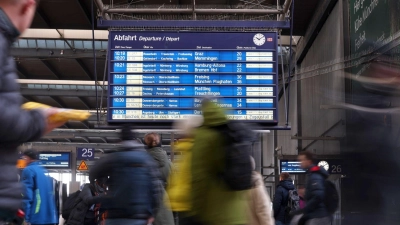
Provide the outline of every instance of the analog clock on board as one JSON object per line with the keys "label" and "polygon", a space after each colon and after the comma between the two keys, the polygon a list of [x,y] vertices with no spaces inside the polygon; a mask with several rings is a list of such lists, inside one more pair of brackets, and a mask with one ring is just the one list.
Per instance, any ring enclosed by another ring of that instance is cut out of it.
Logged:
{"label": "analog clock on board", "polygon": [[262,34],[260,33],[258,33],[254,35],[253,40],[254,44],[258,46],[262,46],[265,42],[266,41],[266,37]]}
{"label": "analog clock on board", "polygon": [[327,172],[329,170],[329,166],[328,162],[324,161],[320,161],[318,164],[319,167],[323,167]]}

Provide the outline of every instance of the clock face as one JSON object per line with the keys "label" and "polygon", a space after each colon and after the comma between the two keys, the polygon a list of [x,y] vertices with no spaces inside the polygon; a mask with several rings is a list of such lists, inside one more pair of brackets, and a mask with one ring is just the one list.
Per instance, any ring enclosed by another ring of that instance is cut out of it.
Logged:
{"label": "clock face", "polygon": [[327,172],[329,170],[329,166],[328,162],[324,161],[320,161],[318,164],[318,166],[323,167]]}
{"label": "clock face", "polygon": [[256,34],[255,34],[253,38],[253,40],[254,44],[258,46],[261,46],[265,43],[266,39],[264,35],[260,33]]}

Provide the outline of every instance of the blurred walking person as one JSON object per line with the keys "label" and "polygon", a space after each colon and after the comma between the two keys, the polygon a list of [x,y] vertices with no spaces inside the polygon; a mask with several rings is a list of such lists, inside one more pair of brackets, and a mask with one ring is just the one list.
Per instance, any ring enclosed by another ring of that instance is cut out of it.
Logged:
{"label": "blurred walking person", "polygon": [[162,191],[162,187],[158,170],[154,161],[150,155],[146,152],[141,143],[137,141],[129,126],[124,126],[121,133],[122,147],[119,151],[110,154],[101,158],[92,168],[89,173],[89,179],[93,182],[94,180],[109,176],[107,194],[101,200],[102,205],[107,211],[106,225],[142,225],[151,224],[154,220]]}
{"label": "blurred walking person", "polygon": [[161,175],[161,179],[163,183],[163,189],[164,187],[163,195],[160,195],[159,205],[159,209],[154,221],[153,225],[174,225],[174,217],[172,211],[169,210],[164,203],[165,201],[169,201],[168,195],[165,189],[167,185],[168,178],[171,172],[172,164],[168,158],[166,151],[162,147],[161,142],[160,135],[156,133],[150,133],[145,136],[144,140],[147,148],[147,152],[151,155],[156,162],[158,168]]}
{"label": "blurred walking person", "polygon": [[228,144],[224,135],[217,129],[228,124],[228,120],[225,114],[224,109],[220,107],[215,103],[209,100],[204,100],[201,107],[204,120],[203,125],[196,130],[194,145],[192,151],[192,212],[199,223],[206,225],[243,225],[248,223],[246,211],[247,203],[247,191],[235,191],[230,189],[228,185],[220,176],[225,170],[226,166],[226,153],[225,148]]}
{"label": "blurred walking person", "polygon": [[303,169],[307,169],[307,180],[305,197],[306,203],[305,207],[301,211],[303,214],[298,224],[301,225],[305,224],[308,225],[325,225],[331,223],[331,218],[325,200],[325,181],[329,175],[327,171],[323,168],[319,167],[314,164],[315,158],[314,154],[308,151],[303,151],[299,153],[298,159]]}
{"label": "blurred walking person", "polygon": [[56,209],[55,202],[55,198],[51,180],[51,178],[45,175],[47,172],[43,167],[39,165],[39,153],[33,149],[29,149],[24,152],[24,158],[27,162],[27,167],[23,170],[22,175],[22,181],[26,190],[23,193],[25,216],[26,224],[33,225],[51,225],[58,224],[59,220],[58,213]]}
{"label": "blurred walking person", "polygon": [[274,219],[272,213],[271,200],[266,190],[263,179],[260,173],[255,170],[255,163],[254,158],[251,158],[253,167],[253,179],[254,187],[249,190],[248,197],[249,209],[248,207],[249,213],[250,221],[249,225],[275,225]]}
{"label": "blurred walking person", "polygon": [[276,225],[282,225],[289,224],[290,220],[288,217],[287,210],[288,205],[289,201],[289,192],[295,189],[294,185],[289,173],[281,173],[280,176],[280,181],[276,189],[274,199],[273,201],[274,217],[276,221]]}
{"label": "blurred walking person", "polygon": [[22,191],[22,186],[18,181],[16,164],[18,157],[17,147],[22,143],[35,140],[44,134],[61,125],[48,122],[46,118],[58,111],[54,109],[43,111],[34,110],[32,111],[26,111],[21,109],[22,98],[19,89],[14,59],[10,54],[10,50],[13,42],[17,40],[18,36],[26,30],[30,25],[33,19],[38,4],[38,0],[1,0],[0,3],[0,69],[0,107],[1,111],[0,116],[0,171],[4,171],[0,174],[0,222],[12,222],[22,203],[21,195]]}
{"label": "blurred walking person", "polygon": [[179,225],[191,225],[194,223],[190,214],[191,206],[191,171],[192,149],[194,141],[195,132],[195,128],[199,127],[203,122],[202,116],[191,116],[183,120],[176,121],[173,129],[178,130],[178,134],[180,138],[174,145],[174,151],[181,153],[179,160],[174,162],[176,169],[170,176],[167,191],[170,200],[165,202],[173,212],[178,212]]}

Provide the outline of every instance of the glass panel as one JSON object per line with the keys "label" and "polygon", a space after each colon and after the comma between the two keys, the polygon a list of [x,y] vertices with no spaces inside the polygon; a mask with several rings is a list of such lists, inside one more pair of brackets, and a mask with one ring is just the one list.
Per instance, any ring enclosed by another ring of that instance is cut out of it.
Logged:
{"label": "glass panel", "polygon": [[84,48],[88,49],[92,49],[92,41],[83,41]]}
{"label": "glass panel", "polygon": [[36,40],[34,40],[30,39],[29,41],[28,39],[28,44],[29,48],[36,48],[37,46]]}
{"label": "glass panel", "polygon": [[19,47],[22,48],[28,48],[28,43],[26,39],[21,39],[17,42],[19,42]]}
{"label": "glass panel", "polygon": [[37,47],[40,48],[46,48],[47,46],[46,45],[46,41],[44,40],[37,40]]}
{"label": "glass panel", "polygon": [[95,41],[95,48],[98,49],[102,49],[102,42],[100,41]]}
{"label": "glass panel", "polygon": [[55,40],[46,40],[47,46],[49,48],[55,48],[56,44],[55,46]]}
{"label": "glass panel", "polygon": [[102,41],[102,47],[103,49],[107,49],[108,47],[108,41]]}
{"label": "glass panel", "polygon": [[73,41],[74,43],[74,47],[78,49],[83,49],[83,42],[82,41],[78,41],[77,40]]}
{"label": "glass panel", "polygon": [[56,48],[61,49],[62,49],[66,48],[65,43],[63,40],[58,40],[54,41],[56,42]]}

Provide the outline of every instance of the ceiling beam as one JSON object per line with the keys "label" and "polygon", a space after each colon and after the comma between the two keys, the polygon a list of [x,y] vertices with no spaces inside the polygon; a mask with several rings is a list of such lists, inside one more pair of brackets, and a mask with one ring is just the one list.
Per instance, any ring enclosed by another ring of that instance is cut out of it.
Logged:
{"label": "ceiling beam", "polygon": [[92,20],[90,11],[87,8],[83,0],[76,0],[78,4],[81,9],[82,12],[84,13],[88,23],[91,25],[92,25],[91,19]]}
{"label": "ceiling beam", "polygon": [[52,99],[57,102],[58,105],[62,108],[68,108],[65,102],[66,101],[64,101],[59,97],[55,96],[51,96]]}
{"label": "ceiling beam", "polygon": [[51,28],[51,22],[50,20],[42,9],[40,9],[40,6],[37,10],[37,13],[46,24],[48,28]]}
{"label": "ceiling beam", "polygon": [[50,62],[43,59],[40,59],[43,64],[51,71],[54,75],[55,76],[59,79],[61,79],[61,76],[57,70],[56,70],[54,66],[50,64]]}
{"label": "ceiling beam", "polygon": [[22,75],[24,79],[30,78],[32,76],[20,65],[21,64],[17,62],[16,64],[16,68],[18,72]]}
{"label": "ceiling beam", "polygon": [[[61,50],[47,49],[25,48],[11,48],[11,55],[18,61],[24,58],[38,58],[43,59],[54,58],[58,59],[69,58],[67,59],[76,58],[74,59],[79,58],[79,59],[84,58],[88,58],[93,59],[93,54],[92,50],[77,49],[73,50],[69,49],[64,49],[61,55]],[[104,58],[104,60],[106,56],[106,52],[101,50],[97,50],[99,51],[96,51],[96,58]]]}
{"label": "ceiling beam", "polygon": [[82,97],[78,97],[81,102],[88,108],[86,109],[91,109],[90,105],[88,101]]}
{"label": "ceiling beam", "polygon": [[37,101],[31,96],[22,96],[28,101]]}
{"label": "ceiling beam", "polygon": [[93,75],[86,66],[83,62],[82,59],[75,59],[77,63],[78,63],[82,70],[83,70],[90,80],[94,80],[94,76]]}

